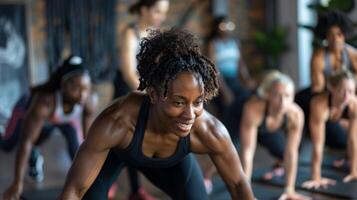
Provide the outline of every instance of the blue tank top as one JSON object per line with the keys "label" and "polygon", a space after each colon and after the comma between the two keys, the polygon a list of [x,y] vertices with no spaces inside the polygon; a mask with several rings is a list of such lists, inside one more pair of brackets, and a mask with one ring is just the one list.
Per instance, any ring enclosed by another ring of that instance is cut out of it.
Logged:
{"label": "blue tank top", "polygon": [[238,64],[240,57],[240,51],[236,42],[234,39],[220,40],[215,40],[213,41],[214,49],[215,53],[216,65],[224,78],[236,78],[238,73]]}
{"label": "blue tank top", "polygon": [[173,166],[179,163],[184,157],[190,153],[190,144],[189,135],[185,137],[181,137],[178,142],[178,144],[175,153],[171,156],[167,158],[153,158],[145,156],[142,151],[142,145],[144,137],[146,125],[148,118],[150,103],[148,96],[145,96],[139,112],[139,114],[135,128],[134,134],[131,142],[127,148],[123,149],[114,149],[114,152],[122,159],[131,166],[138,168],[142,167],[161,168],[168,168]]}
{"label": "blue tank top", "polygon": [[[325,65],[324,70],[324,74],[327,78],[330,75],[333,70],[333,68],[330,61],[330,55],[327,49],[325,49],[324,54],[324,59]],[[349,57],[348,53],[347,48],[344,48],[341,54],[342,60],[342,67],[346,67],[344,68],[351,70],[353,72],[352,64]]]}

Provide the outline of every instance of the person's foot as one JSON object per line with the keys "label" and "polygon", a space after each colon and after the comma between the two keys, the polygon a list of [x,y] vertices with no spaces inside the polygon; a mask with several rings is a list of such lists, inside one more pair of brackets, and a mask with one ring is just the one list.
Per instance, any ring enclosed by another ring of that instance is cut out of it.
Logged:
{"label": "person's foot", "polygon": [[212,192],[213,188],[212,180],[211,180],[207,178],[204,179],[204,184],[207,194],[210,194]]}
{"label": "person's foot", "polygon": [[156,198],[152,196],[148,193],[142,188],[140,188],[136,193],[132,193],[129,198],[129,200],[156,200]]}
{"label": "person's foot", "polygon": [[333,161],[333,167],[337,168],[341,168],[345,166],[346,164],[347,166],[347,162],[346,159],[342,158],[343,159],[338,159]]}
{"label": "person's foot", "polygon": [[109,190],[108,195],[108,199],[114,199],[116,195],[118,188],[118,184],[117,183],[113,183]]}
{"label": "person's foot", "polygon": [[263,176],[263,180],[267,181],[271,180],[275,177],[280,177],[284,175],[285,173],[285,172],[284,168],[280,166],[281,167],[274,167],[272,171],[266,172]]}
{"label": "person's foot", "polygon": [[42,155],[41,155],[39,151],[33,150],[32,154],[29,162],[29,170],[28,174],[34,181],[38,182],[42,182],[44,178],[44,173],[43,169],[44,163],[44,159]]}

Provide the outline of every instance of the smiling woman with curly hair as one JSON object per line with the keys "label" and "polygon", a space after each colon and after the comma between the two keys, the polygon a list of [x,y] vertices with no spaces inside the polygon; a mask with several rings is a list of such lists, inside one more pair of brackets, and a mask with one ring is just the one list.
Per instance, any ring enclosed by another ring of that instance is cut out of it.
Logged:
{"label": "smiling woman with curly hair", "polygon": [[215,66],[199,52],[198,46],[192,34],[176,28],[164,32],[154,31],[140,43],[140,51],[137,57],[140,80],[139,90],[146,90],[142,93],[133,92],[119,99],[107,108],[98,116],[90,130],[88,137],[81,147],[70,170],[60,199],[105,199],[110,185],[116,178],[124,165],[129,165],[139,170],[155,185],[174,199],[208,199],[203,182],[202,174],[192,153],[208,154],[215,164],[221,176],[227,185],[233,199],[253,199],[251,188],[243,172],[238,155],[223,124],[203,108],[204,102],[215,96],[218,90],[217,73]]}

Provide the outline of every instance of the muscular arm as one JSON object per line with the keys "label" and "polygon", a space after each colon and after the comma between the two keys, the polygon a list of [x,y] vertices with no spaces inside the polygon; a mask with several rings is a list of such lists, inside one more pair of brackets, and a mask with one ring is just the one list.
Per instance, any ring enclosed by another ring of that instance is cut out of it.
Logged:
{"label": "muscular arm", "polygon": [[204,122],[199,122],[199,128],[195,128],[195,132],[191,138],[191,146],[192,152],[199,153],[203,153],[208,154],[216,167],[218,172],[224,181],[228,188],[231,195],[232,199],[254,199],[252,191],[249,182],[246,177],[241,166],[238,154],[224,125],[211,115],[204,113],[205,116],[200,118],[205,118]]}
{"label": "muscular arm", "polygon": [[[309,122],[311,138],[313,146],[312,155],[312,178],[313,180],[317,180],[321,178],[321,164],[323,156],[323,150],[325,139],[325,124],[326,120],[322,112],[324,112],[318,104],[322,103],[317,100],[319,99],[313,99],[310,105],[310,124]],[[314,98],[319,98],[319,96],[318,96]]]}
{"label": "muscular arm", "polygon": [[348,138],[347,148],[349,156],[351,160],[351,163],[350,174],[357,176],[357,109],[355,106],[354,111],[354,112],[350,118]]}
{"label": "muscular arm", "polygon": [[244,106],[243,116],[241,120],[240,127],[240,135],[241,151],[241,155],[243,167],[245,173],[249,181],[251,178],[253,166],[253,160],[256,147],[257,135],[257,126],[254,119],[256,118],[253,114],[253,110],[252,105],[251,107],[249,103]]}
{"label": "muscular arm", "polygon": [[20,192],[21,192],[26,168],[30,153],[33,145],[37,140],[40,134],[42,128],[45,121],[49,116],[51,112],[48,103],[44,97],[40,97],[36,94],[33,99],[29,109],[27,112],[22,125],[21,128],[19,147],[16,154],[14,180],[12,186],[16,186],[20,188]]}
{"label": "muscular arm", "polygon": [[323,69],[324,71],[324,66],[323,60],[322,58],[323,54],[322,50],[317,50],[313,55],[311,59],[311,86],[312,92],[316,93],[319,92],[323,91],[323,90],[325,86],[325,79]]}
{"label": "muscular arm", "polygon": [[300,108],[295,110],[289,118],[288,130],[288,134],[284,156],[284,163],[286,174],[286,183],[285,190],[288,192],[294,192],[295,190],[295,183],[297,171],[298,157],[298,152],[299,146],[301,139],[302,133],[302,129],[304,122],[304,118],[303,113]]}
{"label": "muscular arm", "polygon": [[81,199],[86,192],[92,184],[97,176],[105,160],[110,149],[115,146],[120,146],[122,141],[125,134],[119,133],[125,130],[116,128],[118,125],[122,124],[121,120],[116,120],[114,121],[111,117],[99,116],[93,123],[89,131],[87,138],[83,143],[79,149],[70,169],[67,175],[65,184],[62,192],[59,199],[67,200],[68,199]]}
{"label": "muscular arm", "polygon": [[86,138],[89,128],[93,121],[95,117],[96,111],[97,113],[98,103],[98,97],[96,94],[92,94],[84,106],[82,121],[82,125],[83,129],[84,138]]}
{"label": "muscular arm", "polygon": [[137,90],[137,89],[139,85],[139,78],[137,74],[136,57],[136,45],[138,42],[134,32],[132,29],[127,29],[124,33],[122,40],[120,49],[121,67],[121,71],[123,79],[129,86],[132,90]]}
{"label": "muscular arm", "polygon": [[222,127],[220,131],[224,131],[226,133],[219,136],[218,140],[218,144],[219,144],[214,152],[210,154],[210,158],[211,158],[216,167],[218,172],[226,184],[228,188],[231,195],[232,199],[242,199],[246,200],[250,199],[254,199],[251,187],[242,169],[238,154],[234,146],[231,141],[226,129]]}

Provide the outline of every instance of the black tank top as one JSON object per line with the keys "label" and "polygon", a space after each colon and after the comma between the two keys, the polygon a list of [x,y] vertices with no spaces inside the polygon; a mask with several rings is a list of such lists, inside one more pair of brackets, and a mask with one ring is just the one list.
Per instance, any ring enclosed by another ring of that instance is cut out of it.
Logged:
{"label": "black tank top", "polygon": [[[345,118],[343,119],[349,119],[349,108],[347,105],[344,109],[340,118],[340,119]],[[330,111],[332,108],[332,96],[330,92],[328,95],[328,107]],[[329,117],[328,121],[334,122],[335,120],[329,119],[331,118]],[[339,119],[336,120],[337,122]]]}
{"label": "black tank top", "polygon": [[148,119],[150,104],[149,97],[145,96],[140,109],[133,137],[131,142],[127,148],[123,149],[116,149],[114,150],[118,156],[126,162],[131,166],[139,168],[141,167],[160,168],[166,168],[171,167],[175,165],[181,161],[186,155],[190,153],[190,144],[189,135],[185,137],[180,137],[175,153],[171,156],[167,158],[153,158],[145,156],[142,152],[142,145],[145,132],[146,124]]}
{"label": "black tank top", "polygon": [[270,131],[266,125],[266,121],[268,114],[268,103],[267,101],[264,116],[264,117],[261,124],[259,125],[258,130],[258,134],[273,134],[281,132],[285,132],[287,130],[287,126],[288,120],[286,114],[283,115],[283,118],[282,123],[280,127],[273,131]]}

